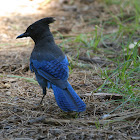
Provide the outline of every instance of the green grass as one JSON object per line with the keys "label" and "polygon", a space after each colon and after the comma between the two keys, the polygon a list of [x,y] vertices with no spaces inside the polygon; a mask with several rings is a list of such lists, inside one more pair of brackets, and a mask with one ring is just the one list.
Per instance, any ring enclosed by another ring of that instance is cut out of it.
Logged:
{"label": "green grass", "polygon": [[84,47],[90,50],[91,50],[91,49],[96,51],[99,43],[101,39],[101,34],[99,30],[100,30],[98,26],[95,26],[95,30],[91,33],[87,34],[82,34],[78,35],[75,39],[75,42],[79,43],[80,47]]}
{"label": "green grass", "polygon": [[123,45],[122,43],[122,47],[123,53],[122,51],[121,57],[117,57],[116,59],[117,65],[115,69],[112,69],[108,67],[104,70],[101,69],[101,77],[103,77],[105,79],[104,84],[100,87],[104,92],[115,93],[121,94],[124,98],[120,101],[121,103],[121,104],[117,109],[122,106],[124,106],[127,102],[132,108],[132,104],[138,105],[140,101],[140,87],[139,83],[140,77],[140,58],[138,55],[138,47],[139,41],[132,50],[131,48],[130,50],[129,45],[131,43],[130,41],[127,45]]}
{"label": "green grass", "polygon": [[25,77],[21,76],[11,75],[7,75],[7,77],[9,77],[21,79],[25,80],[27,82],[35,84],[38,84],[37,81],[32,78]]}
{"label": "green grass", "polygon": [[[134,42],[134,37],[138,39],[139,37],[138,32],[140,28],[139,24],[140,14],[140,8],[139,10],[140,5],[140,1],[136,0],[132,1],[128,0],[119,1],[121,0],[116,1],[114,0],[106,0],[105,2],[107,6],[109,6],[115,4],[120,5],[120,15],[115,15],[110,11],[109,11],[112,16],[111,17],[108,21],[104,22],[104,26],[109,25],[107,26],[112,26],[117,27],[117,31],[113,33],[106,35],[102,38],[102,43],[107,40],[113,43],[116,39],[120,45],[123,48],[119,51],[115,53],[118,53],[116,58],[112,59],[116,66],[116,68],[112,68],[108,67],[104,70],[101,69],[101,75],[105,80],[103,84],[100,88],[104,91],[112,93],[117,93],[121,94],[124,98],[121,101],[121,105],[116,108],[117,109],[129,103],[130,107],[133,103],[133,105],[138,105],[140,101],[140,87],[139,83],[140,77],[140,58],[138,55],[138,49],[140,41],[139,40],[132,50],[128,46]],[[126,8],[128,8],[129,13],[125,12]],[[106,53],[106,57],[107,55],[107,51],[103,51]],[[124,37],[126,38],[124,41]]]}
{"label": "green grass", "polygon": [[[102,89],[102,91],[112,93],[117,93],[122,95],[124,99],[117,101],[121,103],[117,108],[112,111],[113,112],[121,107],[129,104],[132,108],[132,105],[138,105],[140,101],[140,87],[139,83],[140,77],[140,58],[138,55],[138,48],[140,41],[133,47],[135,48],[130,49],[129,46],[131,44],[135,41],[134,38],[139,39],[139,35],[138,33],[140,29],[139,21],[140,17],[140,1],[136,0],[130,1],[132,0],[105,0],[100,2],[104,3],[106,12],[110,13],[110,17],[107,19],[102,21],[101,19],[91,19],[88,24],[100,25],[98,24],[102,22],[102,26],[99,29],[96,25],[94,31],[87,34],[81,34],[77,36],[73,42],[78,49],[75,48],[77,59],[81,53],[81,51],[85,50],[85,53],[88,58],[92,58],[94,56],[100,56],[108,59],[114,63],[114,67],[107,66],[105,69],[100,68],[100,77],[104,79],[104,83],[100,87],[93,92],[98,91],[98,89]],[[113,5],[116,5],[120,11],[115,14],[111,11],[109,7]],[[73,59],[70,66],[71,72],[78,60]],[[120,47],[118,51],[115,47],[108,46],[107,42],[113,43]],[[112,27],[112,31],[114,29],[116,30],[106,34],[104,32],[108,27]],[[111,54],[115,58],[107,58]],[[102,43],[105,48],[100,47]],[[83,66],[78,68],[84,68]]]}
{"label": "green grass", "polygon": [[123,1],[119,0],[107,0],[105,1],[106,3],[106,9],[109,9],[108,6],[117,4],[118,7],[119,5],[119,12],[116,14],[115,14],[111,11],[108,10],[108,12],[109,12],[111,16],[109,20],[110,22],[110,24],[116,24],[118,27],[118,31],[121,33],[122,32],[126,34],[132,33],[130,34],[137,32],[140,28],[139,24],[140,14],[140,1],[138,0],[132,0],[134,1],[128,0],[121,0]]}
{"label": "green grass", "polygon": [[[120,6],[120,10],[119,14],[115,14],[111,11],[109,11],[109,7],[107,10],[110,15],[110,18],[109,18],[104,21],[100,22],[100,19],[94,20],[92,18],[90,22],[89,20],[89,24],[94,24],[102,23],[102,27],[100,28],[99,29],[96,25],[94,31],[87,34],[81,34],[77,36],[73,42],[74,43],[76,44],[77,50],[76,49],[77,55],[77,60],[81,52],[81,50],[79,49],[85,50],[85,53],[88,58],[90,58],[94,56],[101,56],[108,59],[114,63],[114,67],[107,66],[105,69],[100,68],[100,77],[104,79],[104,83],[97,89],[93,92],[98,91],[98,89],[102,89],[103,92],[116,93],[120,94],[124,97],[122,98],[124,99],[116,101],[120,103],[121,104],[109,113],[111,113],[120,108],[121,107],[129,106],[130,107],[136,106],[137,108],[140,101],[140,83],[139,85],[140,79],[140,58],[138,55],[138,49],[140,42],[139,40],[134,47],[135,48],[130,49],[129,46],[131,44],[137,39],[138,40],[140,36],[139,37],[140,24],[139,26],[140,12],[140,1],[136,0],[130,1],[132,0],[122,0],[124,1],[118,0],[106,0],[101,3],[105,3],[107,7],[113,5]],[[114,43],[119,46],[119,50],[115,50],[117,49],[107,45],[106,42]],[[106,34],[104,31],[106,27],[112,27],[112,29],[117,29],[114,31]],[[72,73],[75,63],[75,59],[70,63],[72,64],[70,68]],[[115,57],[113,58],[108,58],[109,53],[110,54]],[[105,48],[100,47],[102,43]],[[81,68],[85,68],[83,67],[78,67]]]}

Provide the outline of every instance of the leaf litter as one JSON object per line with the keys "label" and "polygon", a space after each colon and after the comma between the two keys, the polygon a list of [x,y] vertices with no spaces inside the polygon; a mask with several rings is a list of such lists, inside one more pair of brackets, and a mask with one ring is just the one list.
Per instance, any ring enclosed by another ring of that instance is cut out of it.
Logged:
{"label": "leaf litter", "polygon": [[[38,9],[40,13],[25,15],[16,12],[9,16],[0,17],[1,21],[0,50],[0,100],[1,103],[0,108],[0,139],[31,140],[35,139],[39,140],[48,139],[74,139],[78,140],[85,139],[111,139],[109,140],[116,139],[139,139],[139,130],[140,124],[139,119],[140,115],[138,109],[134,107],[130,108],[126,106],[121,105],[119,101],[124,96],[113,93],[103,93],[101,89],[97,89],[104,83],[104,78],[99,77],[100,68],[105,69],[106,66],[113,66],[113,62],[106,60],[99,51],[100,58],[99,56],[97,60],[95,55],[90,59],[86,54],[87,49],[79,48],[80,52],[78,57],[77,54],[77,49],[74,42],[65,43],[69,46],[65,50],[65,45],[61,47],[68,56],[72,70],[70,67],[70,74],[69,81],[81,98],[85,101],[87,108],[85,112],[79,114],[75,113],[65,113],[59,109],[56,103],[51,89],[49,89],[42,105],[38,105],[42,96],[42,92],[35,80],[35,76],[29,70],[29,57],[32,49],[33,43],[30,39],[24,39],[19,41],[15,40],[16,36],[24,31],[28,25],[40,18],[46,17],[46,11],[48,16],[53,16],[57,19],[55,23],[51,25],[51,29],[54,34],[57,43],[63,43],[63,40],[71,38],[72,39],[79,34],[86,33],[95,29],[93,28],[97,23],[90,19],[98,19],[99,24],[109,17],[109,13],[105,11],[103,4],[98,1],[89,1],[79,0],[75,2],[74,1],[60,0],[54,0],[51,2],[45,3],[41,3]],[[111,26],[106,28],[105,32],[109,32],[114,28]],[[112,8],[112,12],[116,12],[118,7]],[[59,37],[62,33],[62,38]],[[97,93],[93,94],[95,90]],[[116,109],[119,105],[121,107]]]}

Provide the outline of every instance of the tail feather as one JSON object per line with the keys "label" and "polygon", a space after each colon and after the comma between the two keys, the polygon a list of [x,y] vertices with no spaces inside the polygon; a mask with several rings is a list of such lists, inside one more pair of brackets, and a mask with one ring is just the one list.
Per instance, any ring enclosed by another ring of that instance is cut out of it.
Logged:
{"label": "tail feather", "polygon": [[53,89],[56,101],[58,105],[62,110],[67,112],[72,111],[80,112],[85,111],[86,106],[85,104],[77,94],[74,90],[70,84],[69,83],[67,89],[62,89],[54,85],[52,85],[52,89]]}

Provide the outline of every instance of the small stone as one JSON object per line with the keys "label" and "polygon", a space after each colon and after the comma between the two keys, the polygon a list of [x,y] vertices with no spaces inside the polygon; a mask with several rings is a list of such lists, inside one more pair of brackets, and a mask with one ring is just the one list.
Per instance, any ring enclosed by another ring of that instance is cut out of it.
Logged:
{"label": "small stone", "polygon": [[66,140],[66,136],[61,136],[57,139],[60,140]]}
{"label": "small stone", "polygon": [[113,140],[113,138],[114,140],[113,135],[109,135],[108,138],[108,140]]}
{"label": "small stone", "polygon": [[11,93],[12,92],[8,91],[7,90],[6,95],[11,95]]}
{"label": "small stone", "polygon": [[51,129],[49,130],[51,134],[57,136],[63,133],[64,131],[60,129],[56,128],[57,129]]}

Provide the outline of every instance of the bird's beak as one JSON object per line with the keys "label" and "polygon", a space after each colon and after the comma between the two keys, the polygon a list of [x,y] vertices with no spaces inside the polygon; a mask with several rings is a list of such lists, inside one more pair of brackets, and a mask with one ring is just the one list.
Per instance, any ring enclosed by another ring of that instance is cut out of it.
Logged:
{"label": "bird's beak", "polygon": [[29,33],[26,32],[16,37],[16,40],[18,38],[29,37]]}

